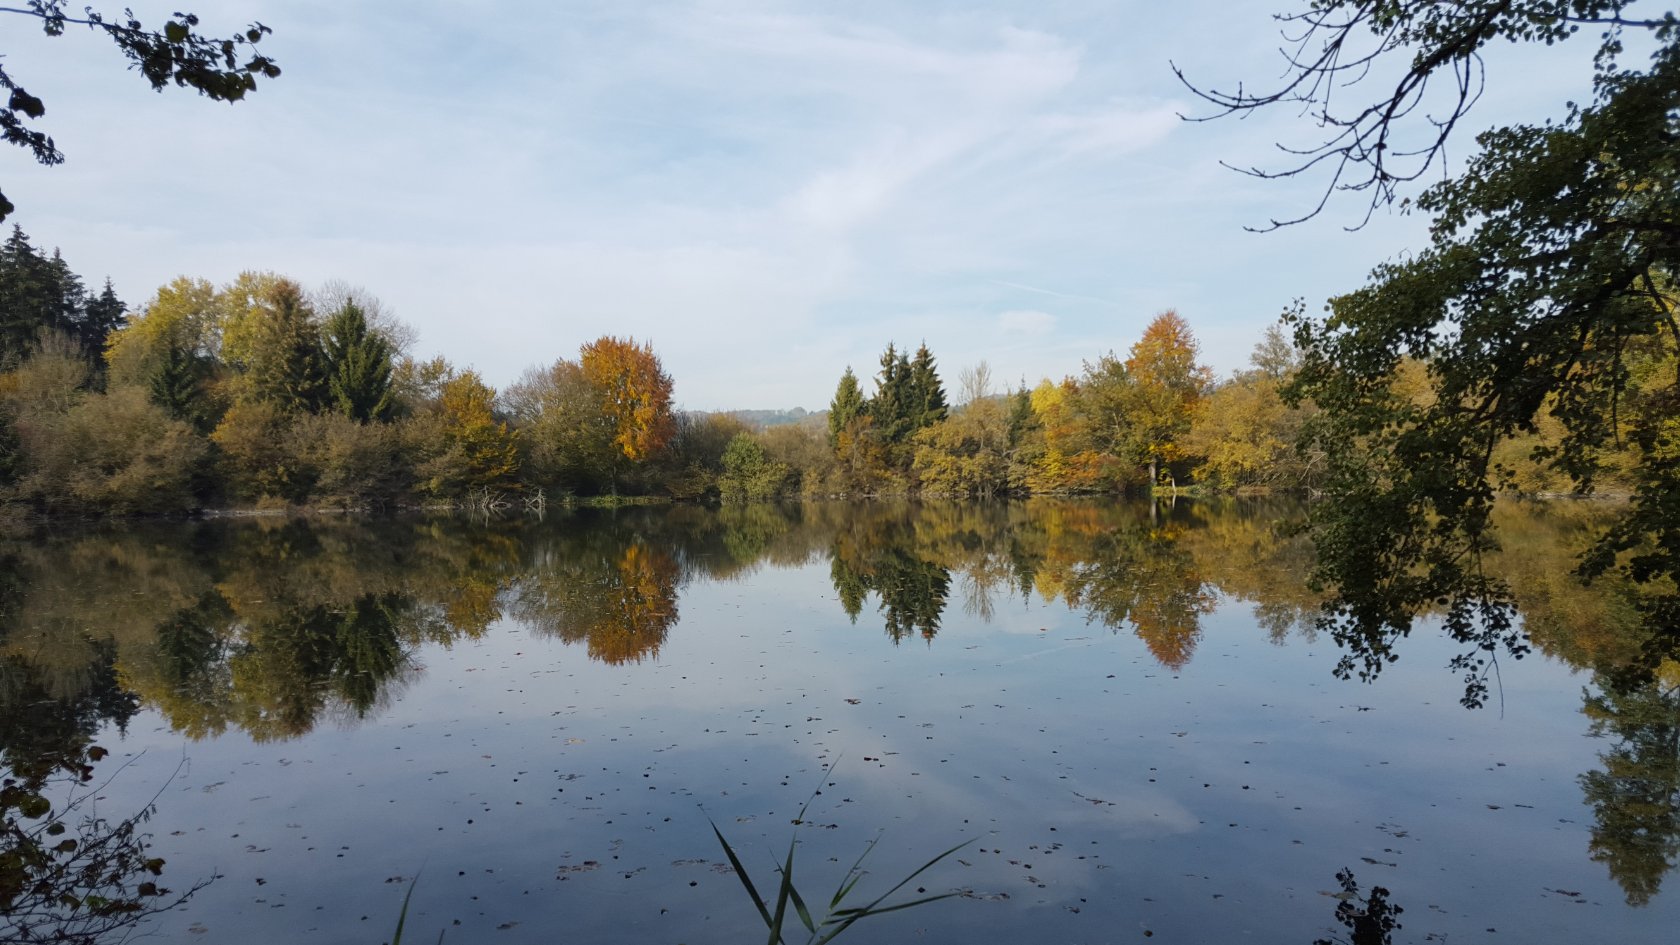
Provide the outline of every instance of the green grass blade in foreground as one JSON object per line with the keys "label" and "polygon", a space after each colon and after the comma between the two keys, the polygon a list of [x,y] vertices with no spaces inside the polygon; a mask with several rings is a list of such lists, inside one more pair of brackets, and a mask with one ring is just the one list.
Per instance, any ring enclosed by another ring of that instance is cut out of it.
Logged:
{"label": "green grass blade in foreground", "polygon": [[400,945],[413,891],[417,882],[418,874],[411,881],[404,898],[395,930],[390,945]]}
{"label": "green grass blade in foreground", "polygon": [[871,841],[842,879],[828,905],[826,913],[820,921],[814,918],[793,881],[798,827],[805,823],[805,815],[835,767],[832,762],[823,772],[823,780],[801,808],[794,820],[796,836],[790,843],[784,861],[777,867],[780,877],[773,913],[749,876],[744,865],[715,822],[711,822],[715,835],[769,931],[769,945],[784,945],[782,931],[787,905],[791,902],[802,923],[810,934],[808,941],[812,945],[825,945],[859,920],[933,902],[960,894],[951,891],[884,907],[882,903],[927,870],[973,841],[965,841],[935,856],[866,905],[846,908],[841,904],[854,891],[864,874],[862,867],[864,860],[879,842],[879,836]]}
{"label": "green grass blade in foreground", "polygon": [[767,905],[753,883],[748,872],[732,847],[721,833],[715,822],[709,821],[731,865],[768,928],[772,931],[771,945],[775,945],[780,937]]}
{"label": "green grass blade in foreground", "polygon": [[861,919],[922,905],[959,895],[957,892],[948,892],[883,907],[881,903],[919,875],[954,853],[973,842],[972,838],[952,847],[933,858],[863,907],[842,908],[833,911],[823,924],[835,926],[830,932],[812,941],[820,945],[831,941],[854,923]]}

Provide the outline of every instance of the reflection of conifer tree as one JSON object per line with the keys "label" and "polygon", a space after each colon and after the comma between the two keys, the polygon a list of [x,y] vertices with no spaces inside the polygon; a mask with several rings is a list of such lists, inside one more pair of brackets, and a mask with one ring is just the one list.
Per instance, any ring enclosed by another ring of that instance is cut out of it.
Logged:
{"label": "reflection of conifer tree", "polygon": [[138,710],[138,699],[119,685],[115,668],[115,648],[107,641],[95,645],[95,662],[87,670],[84,685],[70,694],[54,693],[40,670],[19,656],[0,658],[0,755],[7,769],[21,773],[45,764],[49,769],[57,759],[80,753],[103,724],[114,723],[121,731]]}
{"label": "reflection of conifer tree", "polygon": [[884,616],[886,631],[896,644],[918,631],[924,639],[931,640],[936,636],[949,592],[950,576],[947,569],[918,557],[902,547],[892,547],[872,560],[875,589],[881,598],[880,610]]}
{"label": "reflection of conifer tree", "polygon": [[843,608],[854,623],[869,592],[877,593],[887,635],[896,643],[918,632],[929,641],[937,634],[950,589],[950,570],[918,556],[915,531],[900,524],[878,521],[868,531],[837,541],[832,549],[831,578]]}
{"label": "reflection of conifer tree", "polygon": [[1587,696],[1583,710],[1590,720],[1594,736],[1618,738],[1619,742],[1599,756],[1603,769],[1583,774],[1579,779],[1586,802],[1594,808],[1595,822],[1589,847],[1593,860],[1605,863],[1612,878],[1622,887],[1629,905],[1644,906],[1656,895],[1666,874],[1680,862],[1680,685],[1660,677],[1640,685],[1606,685],[1601,693]]}
{"label": "reflection of conifer tree", "polygon": [[408,608],[398,597],[366,595],[341,612],[324,606],[299,606],[286,609],[272,621],[254,628],[232,661],[234,683],[244,707],[244,727],[257,739],[296,737],[311,730],[319,714],[334,699],[363,717],[378,704],[381,693],[406,664],[395,615]]}
{"label": "reflection of conifer tree", "polygon": [[158,666],[164,685],[159,688],[168,701],[159,705],[174,727],[193,738],[222,733],[227,723],[226,706],[232,683],[227,664],[228,649],[226,642],[233,616],[221,594],[210,592],[203,595],[198,602],[157,626],[156,647],[159,658]]}
{"label": "reflection of conifer tree", "polygon": [[407,656],[398,635],[400,613],[408,608],[408,601],[396,595],[365,595],[354,602],[341,619],[336,640],[338,652],[332,674],[335,689],[342,699],[362,717],[378,704],[385,685],[407,666]]}
{"label": "reflection of conifer tree", "polygon": [[830,569],[831,579],[843,609],[855,625],[862,608],[863,603],[869,591],[869,587],[863,576],[848,563],[847,559],[837,554],[832,558]]}

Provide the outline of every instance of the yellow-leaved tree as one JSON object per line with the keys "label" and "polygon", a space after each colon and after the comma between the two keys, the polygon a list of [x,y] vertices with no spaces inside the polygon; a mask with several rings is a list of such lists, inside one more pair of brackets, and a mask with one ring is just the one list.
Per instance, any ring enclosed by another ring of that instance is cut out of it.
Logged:
{"label": "yellow-leaved tree", "polygon": [[1190,430],[1198,405],[1212,383],[1212,373],[1207,367],[1197,364],[1198,346],[1186,321],[1170,308],[1154,318],[1133,348],[1124,366],[1130,389],[1128,418],[1130,459],[1148,465],[1151,485],[1158,484],[1162,464],[1175,462],[1184,455],[1182,442]]}

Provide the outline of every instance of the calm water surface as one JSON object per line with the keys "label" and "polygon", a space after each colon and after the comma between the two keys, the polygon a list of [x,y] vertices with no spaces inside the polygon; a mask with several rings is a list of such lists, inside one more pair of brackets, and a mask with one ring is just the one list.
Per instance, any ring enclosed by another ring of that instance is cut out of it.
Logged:
{"label": "calm water surface", "polygon": [[[1634,686],[1608,683],[1639,646],[1637,625],[1613,591],[1586,593],[1566,573],[1588,510],[1506,510],[1509,551],[1498,562],[1525,607],[1534,653],[1497,662],[1486,707],[1464,709],[1455,646],[1424,618],[1374,685],[1334,678],[1337,644],[1313,631],[1304,550],[1272,527],[1290,507],[1032,503],[1013,505],[893,505],[640,509],[509,522],[222,522],[52,537],[0,547],[1,728],[8,767],[91,740],[112,753],[94,763],[95,813],[115,820],[156,802],[147,830],[169,887],[213,880],[184,907],[143,925],[166,942],[386,942],[411,881],[410,935],[453,942],[739,942],[760,940],[759,921],[710,830],[714,820],[766,886],[801,805],[820,787],[799,834],[798,872],[823,898],[876,837],[862,891],[881,890],[947,846],[970,844],[907,887],[962,895],[855,927],[842,942],[1659,942],[1680,926],[1673,870],[1680,841],[1680,671]],[[1390,939],[1358,916],[1392,906]]]}

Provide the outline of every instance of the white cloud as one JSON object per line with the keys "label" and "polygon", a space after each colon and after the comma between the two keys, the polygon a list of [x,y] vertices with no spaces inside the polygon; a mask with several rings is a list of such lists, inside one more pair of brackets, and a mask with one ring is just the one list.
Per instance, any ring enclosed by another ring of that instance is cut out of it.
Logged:
{"label": "white cloud", "polygon": [[1169,17],[1140,17],[1107,3],[967,5],[937,11],[894,3],[823,4],[784,0],[538,6],[509,21],[498,6],[415,2],[397,19],[364,3],[241,0],[211,26],[260,18],[275,29],[264,45],[287,71],[233,108],[172,90],[155,95],[93,36],[7,38],[6,66],[47,102],[50,130],[71,157],[64,167],[36,168],[18,148],[0,149],[0,175],[23,228],[95,283],[108,272],[132,303],[180,273],[225,280],[244,268],[278,269],[311,284],[335,277],[365,286],[421,332],[420,352],[474,365],[498,385],[605,332],[652,339],[688,407],[822,406],[847,363],[867,374],[887,340],[925,341],[950,369],[985,358],[1008,380],[1077,372],[1081,358],[1128,347],[1154,312],[1179,306],[1220,371],[1238,366],[1263,327],[1290,298],[1349,289],[1368,266],[1417,236],[1418,219],[1382,219],[1357,235],[1328,224],[1258,238],[1240,228],[1299,207],[1300,192],[1243,179],[1217,166],[1267,157],[1275,123],[1179,124],[1184,92],[1166,66],[1167,55],[1229,58],[1216,75],[1254,74],[1268,17],[1209,0],[1187,0]]}

